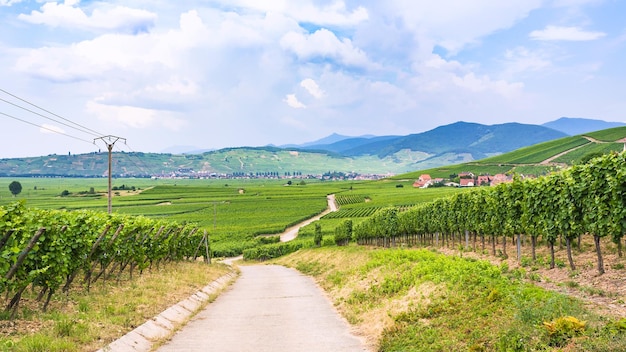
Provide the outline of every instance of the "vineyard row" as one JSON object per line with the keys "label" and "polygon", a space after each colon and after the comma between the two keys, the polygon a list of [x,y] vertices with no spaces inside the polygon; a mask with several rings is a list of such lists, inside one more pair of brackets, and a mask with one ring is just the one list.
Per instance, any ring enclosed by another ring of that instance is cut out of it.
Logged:
{"label": "vineyard row", "polygon": [[554,267],[554,246],[560,237],[565,239],[570,267],[574,270],[575,264],[572,255],[572,242],[583,236],[593,236],[597,257],[597,268],[599,273],[604,273],[603,257],[599,241],[603,238],[609,239],[617,245],[618,255],[622,257],[622,244],[626,230],[626,152],[608,154],[584,164],[576,165],[564,171],[535,179],[502,184],[496,187],[480,188],[474,191],[460,193],[448,198],[441,198],[400,213],[396,207],[382,209],[353,229],[353,237],[359,244],[377,244],[387,246],[400,238],[428,238],[431,243],[435,241],[452,241],[459,237],[459,244],[462,238],[479,237],[483,243],[486,236],[493,245],[499,239],[505,254],[507,238],[516,239],[519,254],[520,237],[524,235],[531,239],[532,256],[534,261],[537,241],[541,239],[549,245],[552,267]]}
{"label": "vineyard row", "polygon": [[67,211],[32,209],[25,208],[20,201],[0,209],[0,291],[7,299],[6,311],[15,316],[23,292],[29,287],[39,292],[39,300],[47,299],[42,307],[45,311],[52,296],[60,289],[65,293],[78,276],[82,278],[82,284],[89,290],[90,285],[100,279],[104,280],[120,275],[126,270],[132,275],[135,270],[141,272],[152,265],[158,265],[164,262],[185,260],[202,256],[208,261],[210,254],[208,234],[199,232],[195,227],[168,221],[150,219],[142,216],[128,216],[89,211]]}

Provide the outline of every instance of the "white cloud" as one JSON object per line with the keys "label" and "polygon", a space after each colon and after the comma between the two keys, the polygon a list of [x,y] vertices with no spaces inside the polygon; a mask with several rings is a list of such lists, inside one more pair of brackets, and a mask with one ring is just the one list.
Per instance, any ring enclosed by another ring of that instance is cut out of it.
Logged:
{"label": "white cloud", "polygon": [[47,2],[41,7],[41,11],[33,10],[30,15],[21,14],[17,17],[22,20],[30,23],[47,25],[53,27],[60,27],[93,31],[113,31],[127,33],[136,33],[145,32],[150,28],[154,26],[157,16],[153,13],[145,10],[134,9],[122,6],[106,6],[102,8],[95,8],[90,15],[86,14],[82,9],[74,6],[79,1],[66,1],[63,5],[56,2]]}
{"label": "white cloud", "polygon": [[521,83],[510,83],[503,80],[497,80],[495,81],[486,76],[477,76],[473,73],[469,73],[463,76],[455,76],[451,79],[456,85],[469,91],[474,93],[489,92],[495,93],[503,97],[511,99],[520,95],[524,85]]}
{"label": "white cloud", "polygon": [[554,0],[554,4],[552,5],[559,7],[576,7],[585,5],[598,3],[603,1],[605,0]]}
{"label": "white cloud", "polygon": [[416,49],[420,55],[429,55],[435,45],[440,45],[453,54],[457,53],[469,44],[475,43],[482,38],[499,30],[510,28],[518,21],[528,16],[531,11],[542,6],[543,0],[512,0],[504,1],[482,0],[465,1],[461,0],[441,0],[436,2],[428,0],[391,0],[384,2],[384,8],[390,18],[396,17],[402,19],[404,26],[412,32],[419,45]]}
{"label": "white cloud", "polygon": [[237,7],[242,8],[246,11],[254,10],[264,14],[279,13],[300,22],[314,23],[318,25],[335,26],[353,26],[365,21],[369,18],[368,10],[364,6],[359,6],[351,11],[347,9],[345,2],[335,0],[326,6],[317,6],[314,2],[309,0],[289,1],[280,1],[276,0],[272,1],[244,0],[222,0],[221,2],[229,7]]}
{"label": "white cloud", "polygon": [[86,111],[90,114],[95,116],[99,119],[107,122],[112,125],[121,125],[136,129],[145,129],[159,127],[164,127],[169,130],[173,131],[178,130],[187,124],[184,120],[175,116],[171,113],[150,109],[134,107],[135,106],[125,106],[109,105],[101,103],[105,98],[99,97],[86,103]]}
{"label": "white cloud", "polygon": [[298,109],[305,108],[307,107],[303,104],[303,103],[299,101],[295,94],[288,94],[283,101],[287,103],[290,107]]}
{"label": "white cloud", "polygon": [[46,123],[42,124],[40,128],[40,132],[46,134],[65,134],[65,131],[61,128],[55,125],[45,124]]}
{"label": "white cloud", "polygon": [[[134,0],[45,2],[41,0],[6,9],[0,37],[0,73],[24,92],[67,116],[80,116],[86,126],[141,141],[147,150],[164,150],[163,140],[171,144],[193,144],[203,147],[274,144],[300,142],[335,132],[349,135],[415,133],[460,119],[485,123],[519,119],[545,119],[571,112],[586,101],[593,112],[591,97],[597,90],[601,102],[619,101],[622,84],[611,75],[625,49],[613,27],[605,24],[597,14],[606,9],[623,8],[618,1],[607,7],[600,2],[593,12],[588,11],[587,0],[441,0],[436,2],[424,0],[297,0],[191,0],[183,2]],[[612,43],[596,42],[593,50],[572,53],[572,47],[542,42],[550,35],[544,30],[535,32],[536,40],[529,40],[529,27],[542,29],[545,23],[576,23],[577,38],[595,23],[613,39]],[[211,127],[227,116],[229,122],[216,130]],[[592,75],[597,78],[582,84],[575,84]],[[588,68],[591,63],[602,63],[595,71]],[[599,82],[607,82],[606,91],[599,87]],[[16,20],[19,11],[25,12],[21,21]],[[137,34],[134,28],[150,28]]]}
{"label": "white cloud", "polygon": [[26,50],[22,51],[22,55],[16,60],[15,66],[17,70],[27,74],[61,82],[100,79],[112,79],[125,76],[125,72],[133,76],[142,75],[148,75],[152,72],[158,70],[162,72],[166,69],[179,69],[188,50],[202,44],[206,37],[206,29],[195,11],[191,11],[180,15],[180,28],[157,34],[145,33],[139,35],[115,34],[106,34],[66,46],[52,46]]}
{"label": "white cloud", "polygon": [[0,6],[12,6],[13,4],[17,4],[23,1],[24,0],[0,0]]}
{"label": "white cloud", "polygon": [[322,98],[325,94],[325,93],[313,79],[308,78],[301,81],[300,86],[304,88],[310,94],[314,97],[318,99]]}
{"label": "white cloud", "polygon": [[525,47],[515,47],[517,48],[507,50],[504,55],[505,63],[505,67],[501,76],[510,77],[515,77],[520,74],[530,74],[533,72],[544,70],[553,66],[548,54],[538,51],[533,51]]}
{"label": "white cloud", "polygon": [[199,85],[195,82],[190,79],[183,78],[179,77],[172,77],[166,82],[160,82],[152,86],[146,87],[146,92],[150,94],[159,94],[164,93],[170,95],[188,96],[192,96],[198,93],[200,89]]}
{"label": "white cloud", "polygon": [[102,104],[97,100],[102,100],[101,98],[97,98],[96,100],[88,102],[86,106],[87,112],[98,117],[99,119],[107,121],[113,124],[122,124],[129,127],[136,128],[145,128],[150,127],[155,121],[156,112],[152,110],[132,107],[130,106],[115,106]]}
{"label": "white cloud", "polygon": [[305,60],[319,58],[333,59],[344,65],[353,66],[361,66],[363,67],[371,65],[365,52],[353,45],[350,39],[346,38],[339,40],[334,33],[326,29],[321,29],[311,34],[296,33],[292,31],[284,35],[280,40],[281,46],[297,55],[301,60]]}
{"label": "white cloud", "polygon": [[606,36],[606,33],[594,31],[586,31],[578,27],[547,26],[545,29],[532,31],[529,35],[530,39],[545,41],[589,41],[598,39]]}

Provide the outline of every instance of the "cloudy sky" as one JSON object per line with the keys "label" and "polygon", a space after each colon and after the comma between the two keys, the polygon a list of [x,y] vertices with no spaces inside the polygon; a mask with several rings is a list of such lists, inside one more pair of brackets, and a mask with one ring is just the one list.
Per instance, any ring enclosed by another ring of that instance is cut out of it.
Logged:
{"label": "cloudy sky", "polygon": [[274,145],[309,142],[334,133],[346,135],[407,135],[458,121],[492,124],[515,122],[540,124],[565,116],[626,122],[626,0],[370,0],[194,0],[56,1],[0,0],[0,123],[3,139],[0,158],[90,152],[106,148],[99,140],[94,146],[94,138],[110,135],[126,138],[127,144],[117,143],[120,150],[160,152],[177,145],[184,149]]}

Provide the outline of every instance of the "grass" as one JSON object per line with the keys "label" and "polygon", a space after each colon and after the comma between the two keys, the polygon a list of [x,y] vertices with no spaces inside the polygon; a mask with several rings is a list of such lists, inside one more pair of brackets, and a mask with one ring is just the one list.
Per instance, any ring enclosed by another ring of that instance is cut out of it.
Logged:
{"label": "grass", "polygon": [[25,297],[18,319],[13,321],[0,321],[0,351],[93,351],[103,347],[156,315],[172,305],[188,297],[212,281],[232,270],[223,265],[217,264],[208,266],[202,263],[181,262],[170,264],[164,267],[146,272],[141,276],[132,280],[125,279],[120,282],[110,281],[105,284],[97,283],[87,294],[81,287],[74,287],[68,295],[55,295],[47,313],[41,312],[37,309],[37,303],[32,296]]}
{"label": "grass", "polygon": [[[484,261],[443,255],[429,250],[375,250],[353,246],[341,248],[323,248],[302,250],[277,260],[279,264],[290,266],[315,277],[329,294],[340,311],[378,350],[385,351],[528,351],[539,350],[554,351],[567,346],[567,350],[604,351],[618,351],[626,349],[626,336],[611,330],[615,323],[588,310],[582,302],[576,299],[526,283],[524,270],[507,270]],[[566,325],[560,325],[564,317],[576,317],[576,322],[585,322],[585,331],[577,330],[571,337]],[[546,328],[544,323],[550,324],[553,331]]]}
{"label": "grass", "polygon": [[582,147],[572,151],[560,157],[555,159],[554,162],[573,164],[581,162],[581,159],[590,154],[594,154],[598,153],[603,154],[607,154],[613,151],[617,151],[618,152],[623,150],[623,144],[615,143],[590,143]]}
{"label": "grass", "polygon": [[609,142],[613,142],[626,137],[626,127],[618,127],[599,131],[585,134],[586,135],[601,141]]}
{"label": "grass", "polygon": [[[318,214],[327,207],[326,195],[335,193],[340,197],[359,197],[364,201],[345,207],[384,207],[396,204],[408,206],[459,191],[451,188],[421,190],[412,187],[413,180],[371,182],[361,181],[342,182],[338,181],[323,182],[306,180],[305,185],[295,184],[287,187],[284,180],[163,180],[141,179],[117,179],[112,183],[114,187],[136,188],[141,193],[120,191],[120,195],[112,198],[113,212],[152,217],[164,217],[182,223],[194,223],[211,235],[212,248],[218,256],[236,256],[247,248],[256,247],[259,243],[254,239],[258,235],[274,234],[284,231],[287,227]],[[107,179],[25,178],[0,178],[7,184],[16,179],[22,184],[23,190],[17,197],[11,196],[8,187],[0,187],[0,206],[19,200],[25,200],[26,206],[48,209],[86,209],[106,211],[107,203],[105,194]],[[89,191],[92,187],[98,196],[93,197],[75,196],[79,193]],[[66,197],[58,196],[66,189],[73,195]]]}
{"label": "grass", "polygon": [[480,163],[485,164],[501,163],[514,164],[532,164],[539,163],[551,157],[560,153],[591,142],[579,136],[573,136],[542,143],[527,147],[521,148],[515,151],[498,156],[481,160]]}

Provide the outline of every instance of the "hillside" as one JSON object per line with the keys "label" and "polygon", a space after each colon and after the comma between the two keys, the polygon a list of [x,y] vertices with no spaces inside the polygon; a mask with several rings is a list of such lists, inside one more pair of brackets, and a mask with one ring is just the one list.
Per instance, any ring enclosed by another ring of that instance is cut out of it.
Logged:
{"label": "hillside", "polygon": [[[541,126],[512,123],[489,126],[473,123],[460,122],[442,126],[427,132],[405,136],[389,136],[349,138],[337,134],[319,142],[337,141],[329,144],[314,144],[309,147],[293,148],[263,147],[251,147],[229,148],[205,152],[201,154],[133,153],[113,153],[113,174],[117,177],[183,176],[202,177],[216,177],[220,175],[268,175],[278,177],[294,175],[319,175],[331,172],[383,175],[400,174],[422,169],[473,161],[506,153],[519,148],[565,137],[563,133]],[[102,177],[107,175],[108,163],[106,152],[74,155],[51,155],[27,158],[0,159],[0,177],[17,176],[49,176]]]}
{"label": "hillside", "polygon": [[[394,159],[390,157],[381,159],[375,156],[364,156],[356,158],[349,158],[323,151],[312,152],[293,149],[264,148],[231,148],[197,154],[188,154],[182,155],[155,153],[113,153],[113,173],[115,177],[148,177],[152,176],[213,177],[224,175],[253,175],[272,173],[274,177],[298,174],[303,176],[312,175],[319,175],[330,172],[357,172],[363,174],[375,174],[400,173],[412,170],[411,164],[415,158],[425,157],[421,154],[413,158],[409,155],[403,155],[403,160]],[[25,158],[0,159],[0,177],[23,176],[106,177],[108,170],[108,154],[105,152],[99,153],[72,155],[53,155]]]}
{"label": "hillside", "polygon": [[403,150],[417,151],[428,153],[432,158],[449,153],[471,155],[473,159],[480,159],[490,155],[505,153],[522,147],[567,136],[565,134],[542,126],[514,123],[510,123],[495,125],[486,125],[464,122],[457,122],[452,124],[441,126],[426,132],[404,136],[389,136],[369,138],[359,138],[345,139],[329,145],[314,145],[309,148],[332,151],[347,156],[376,155],[381,158],[395,154]]}
{"label": "hillside", "polygon": [[626,126],[626,124],[621,122],[610,122],[599,120],[580,118],[576,118],[562,117],[562,118],[543,124],[543,126],[571,135],[578,135],[601,130],[618,127]]}
{"label": "hillside", "polygon": [[462,172],[471,172],[477,175],[482,174],[494,175],[499,173],[541,175],[564,168],[580,162],[585,158],[600,154],[625,150],[626,126],[624,126],[573,136],[558,139],[518,149],[508,153],[476,161],[427,168],[414,172],[398,176],[398,178],[418,178],[420,174],[429,174],[433,177],[441,177],[446,178],[453,174],[458,174]]}

